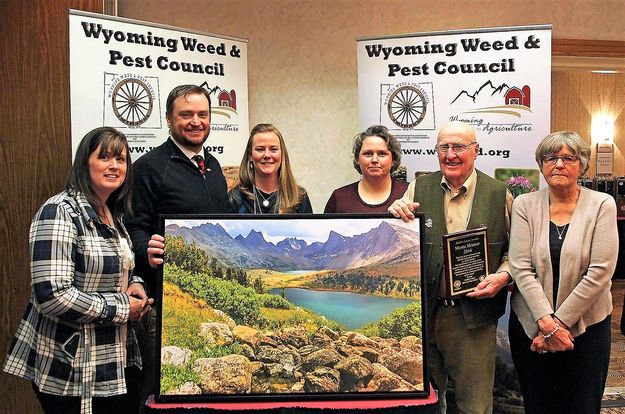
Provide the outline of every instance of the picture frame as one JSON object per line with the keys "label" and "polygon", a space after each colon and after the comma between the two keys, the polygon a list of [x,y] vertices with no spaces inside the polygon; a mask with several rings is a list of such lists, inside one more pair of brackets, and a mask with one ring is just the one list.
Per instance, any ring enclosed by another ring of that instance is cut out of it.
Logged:
{"label": "picture frame", "polygon": [[385,214],[217,215],[161,215],[161,229],[165,239],[165,263],[160,269],[157,315],[157,367],[156,402],[183,401],[195,402],[287,400],[380,399],[428,398],[430,391],[426,363],[425,283],[421,278],[423,250],[423,215],[419,212],[409,224]]}

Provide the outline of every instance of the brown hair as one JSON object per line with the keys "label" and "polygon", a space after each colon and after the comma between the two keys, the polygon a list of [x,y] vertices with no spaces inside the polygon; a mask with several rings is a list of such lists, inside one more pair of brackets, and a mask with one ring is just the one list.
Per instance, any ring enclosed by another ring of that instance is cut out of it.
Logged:
{"label": "brown hair", "polygon": [[211,106],[211,100],[210,95],[208,91],[202,87],[196,85],[188,84],[186,85],[180,85],[175,87],[169,94],[166,103],[166,117],[169,119],[172,113],[174,102],[177,98],[181,97],[185,97],[196,94],[204,95],[208,99],[209,112],[210,114]]}
{"label": "brown hair", "polygon": [[401,148],[400,144],[394,136],[388,130],[385,126],[379,125],[375,125],[368,128],[354,137],[352,148],[353,154],[353,165],[358,173],[362,174],[360,166],[358,162],[359,157],[364,141],[367,137],[374,136],[384,139],[390,152],[391,152],[393,161],[390,171],[391,174],[401,165]]}
{"label": "brown hair", "polygon": [[126,174],[123,184],[108,197],[106,203],[115,219],[120,219],[125,212],[131,213],[132,169],[132,165],[128,143],[124,134],[112,127],[99,127],[87,133],[82,139],[76,152],[75,159],[66,182],[66,189],[81,192],[96,211],[100,211],[103,207],[92,186],[89,162],[90,155],[100,147],[98,156],[108,154],[119,157],[126,148]]}

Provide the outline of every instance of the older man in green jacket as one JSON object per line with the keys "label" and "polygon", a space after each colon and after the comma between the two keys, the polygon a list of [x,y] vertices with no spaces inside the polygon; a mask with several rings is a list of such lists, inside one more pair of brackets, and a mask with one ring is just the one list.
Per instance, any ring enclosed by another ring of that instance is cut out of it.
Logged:
{"label": "older man in green jacket", "polygon": [[[406,221],[413,219],[416,208],[425,213],[424,277],[426,284],[427,336],[427,364],[430,375],[439,389],[440,413],[446,413],[445,391],[449,376],[454,380],[457,406],[460,413],[491,413],[493,402],[492,394],[494,381],[497,319],[504,314],[507,295],[506,287],[511,281],[507,259],[509,220],[512,198],[504,184],[475,169],[474,164],[479,152],[479,146],[474,128],[462,122],[451,122],[440,128],[436,147],[440,170],[418,178],[410,184],[402,199],[395,201],[388,211]],[[458,299],[449,297],[442,282],[444,271],[443,248],[443,235],[484,226],[488,227],[488,260],[491,273],[470,293]]]}

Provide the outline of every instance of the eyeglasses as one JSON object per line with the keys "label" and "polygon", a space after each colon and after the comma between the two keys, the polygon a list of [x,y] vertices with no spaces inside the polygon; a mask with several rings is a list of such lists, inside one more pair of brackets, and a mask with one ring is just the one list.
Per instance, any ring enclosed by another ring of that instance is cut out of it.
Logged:
{"label": "eyeglasses", "polygon": [[468,144],[460,144],[456,143],[452,144],[442,144],[435,146],[435,150],[442,155],[447,153],[451,149],[454,153],[459,154],[466,152],[473,145],[478,143],[476,142],[472,142]]}
{"label": "eyeglasses", "polygon": [[563,164],[566,165],[571,165],[575,163],[579,158],[580,157],[574,156],[564,155],[566,156],[547,156],[543,157],[543,163],[547,165],[554,165],[556,164],[558,160],[562,160]]}

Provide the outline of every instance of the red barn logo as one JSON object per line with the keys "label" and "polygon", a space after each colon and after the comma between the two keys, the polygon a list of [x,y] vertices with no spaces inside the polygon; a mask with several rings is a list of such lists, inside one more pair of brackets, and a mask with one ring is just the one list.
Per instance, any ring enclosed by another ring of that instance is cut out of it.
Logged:
{"label": "red barn logo", "polygon": [[232,108],[232,109],[236,110],[236,93],[233,89],[229,92],[223,90],[219,93],[218,98],[219,106]]}
{"label": "red barn logo", "polygon": [[515,87],[511,87],[505,94],[505,105],[521,105],[530,108],[531,98],[531,93],[530,88],[527,84],[521,89]]}

